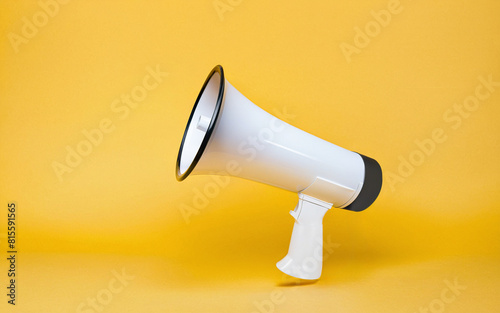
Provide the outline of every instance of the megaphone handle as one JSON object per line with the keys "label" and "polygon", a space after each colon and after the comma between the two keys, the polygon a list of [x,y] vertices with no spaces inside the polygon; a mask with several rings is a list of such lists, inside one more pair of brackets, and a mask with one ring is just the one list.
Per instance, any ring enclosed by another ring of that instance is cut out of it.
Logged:
{"label": "megaphone handle", "polygon": [[332,205],[299,193],[299,201],[295,209],[289,212],[295,219],[291,240],[287,256],[277,263],[277,267],[285,273],[291,276],[303,279],[317,279],[321,276],[323,256],[323,227],[322,222],[324,215]]}

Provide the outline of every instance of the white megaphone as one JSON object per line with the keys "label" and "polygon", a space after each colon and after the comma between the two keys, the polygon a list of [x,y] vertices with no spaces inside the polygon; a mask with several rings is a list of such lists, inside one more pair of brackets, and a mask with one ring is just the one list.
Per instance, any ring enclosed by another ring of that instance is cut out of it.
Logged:
{"label": "white megaphone", "polygon": [[246,98],[225,79],[223,69],[219,64],[209,74],[196,100],[187,124],[177,158],[176,169],[177,180],[181,181],[191,174],[203,174],[230,175],[260,182],[298,193],[299,197],[297,206],[290,213],[295,220],[288,253],[276,266],[288,275],[303,279],[319,279],[322,270],[323,238],[322,221],[324,215],[332,206],[353,211],[362,211],[371,205],[379,194],[382,184],[382,172],[378,163],[369,157],[347,150],[307,133],[280,120],[261,109]]}

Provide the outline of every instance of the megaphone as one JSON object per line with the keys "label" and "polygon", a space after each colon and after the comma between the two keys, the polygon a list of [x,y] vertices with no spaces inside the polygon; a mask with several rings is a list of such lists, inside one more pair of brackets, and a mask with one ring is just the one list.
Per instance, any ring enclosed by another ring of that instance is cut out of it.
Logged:
{"label": "megaphone", "polygon": [[283,259],[276,264],[281,271],[296,278],[315,280],[321,276],[323,256],[323,230],[322,221],[325,214],[331,207],[341,208],[353,211],[361,211],[369,207],[378,196],[382,185],[382,170],[377,161],[361,154],[344,149],[292,126],[261,109],[245,97],[226,80],[222,66],[217,65],[208,75],[197,98],[189,118],[181,143],[176,164],[176,178],[180,182],[190,175],[214,174],[219,175],[231,175],[275,186],[298,194],[299,198],[297,206],[290,213],[295,220],[288,253]]}

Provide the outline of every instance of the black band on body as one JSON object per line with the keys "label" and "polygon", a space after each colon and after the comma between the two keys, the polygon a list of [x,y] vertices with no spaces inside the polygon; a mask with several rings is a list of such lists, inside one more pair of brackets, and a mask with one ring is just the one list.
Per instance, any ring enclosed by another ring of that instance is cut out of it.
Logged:
{"label": "black band on body", "polygon": [[373,159],[358,153],[362,158],[364,163],[365,169],[365,176],[363,185],[361,190],[359,194],[353,202],[349,205],[343,209],[359,212],[364,210],[367,208],[375,201],[379,194],[382,186],[382,171],[380,166],[378,162]]}

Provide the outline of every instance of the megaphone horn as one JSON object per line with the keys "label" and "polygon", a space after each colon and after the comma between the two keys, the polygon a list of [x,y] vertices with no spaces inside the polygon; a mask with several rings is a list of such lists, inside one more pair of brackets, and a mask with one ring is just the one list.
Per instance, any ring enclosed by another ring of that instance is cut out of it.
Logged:
{"label": "megaphone horn", "polygon": [[295,221],[288,253],[277,265],[280,270],[289,275],[303,279],[319,279],[322,269],[323,216],[332,207],[341,208],[353,211],[361,211],[369,207],[378,196],[382,185],[382,173],[380,165],[373,159],[358,153],[347,150],[314,136],[278,119],[255,105],[238,91],[226,80],[222,66],[217,65],[209,74],[197,98],[188,121],[180,147],[176,165],[176,177],[180,182],[190,175],[227,173],[227,164],[238,164],[238,171],[228,172],[231,175],[267,184],[298,193],[299,199],[296,208],[290,212]]}

